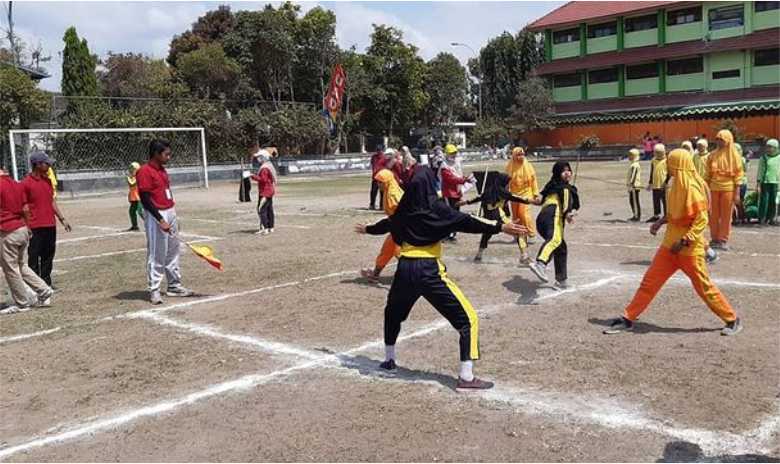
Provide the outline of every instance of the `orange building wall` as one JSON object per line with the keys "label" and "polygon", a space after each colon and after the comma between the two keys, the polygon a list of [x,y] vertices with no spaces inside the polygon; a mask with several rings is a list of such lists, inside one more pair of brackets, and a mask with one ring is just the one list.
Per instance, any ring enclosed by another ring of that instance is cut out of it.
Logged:
{"label": "orange building wall", "polygon": [[[719,119],[683,119],[659,121],[624,122],[565,126],[546,131],[537,131],[530,133],[525,136],[530,146],[537,146],[568,147],[577,146],[581,138],[591,135],[596,135],[600,140],[600,145],[622,145],[639,144],[645,133],[649,131],[651,136],[660,135],[664,143],[679,143],[684,140],[704,134],[710,139],[714,139],[717,128],[725,118]],[[741,118],[732,118],[747,139],[762,137],[780,138],[780,115],[760,115]]]}

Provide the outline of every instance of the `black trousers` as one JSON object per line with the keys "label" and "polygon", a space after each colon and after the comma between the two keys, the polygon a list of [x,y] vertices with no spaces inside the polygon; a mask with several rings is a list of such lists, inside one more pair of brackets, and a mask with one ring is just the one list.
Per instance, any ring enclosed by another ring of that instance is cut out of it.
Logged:
{"label": "black trousers", "polygon": [[[459,199],[451,198],[446,198],[447,202],[449,206],[458,211],[460,211],[460,206],[457,206]],[[456,233],[452,232],[449,236],[449,238],[453,239],[456,237]]]}
{"label": "black trousers", "polygon": [[263,228],[270,229],[274,228],[275,218],[273,208],[273,197],[264,197],[260,196],[258,202],[258,213],[260,220],[261,225]]}
{"label": "black trousers", "polygon": [[554,260],[555,276],[557,281],[562,282],[567,279],[567,245],[564,238],[564,218],[559,216],[557,205],[546,205],[541,211],[537,217],[536,224],[539,235],[543,237],[545,241],[540,248],[537,256],[537,260],[542,262],[546,265],[550,260]]}
{"label": "black trousers", "polygon": [[251,200],[250,194],[251,190],[251,178],[242,178],[239,190],[239,202],[250,202]]}
{"label": "black trousers", "polygon": [[478,320],[476,312],[456,284],[447,277],[446,268],[437,258],[410,258],[400,257],[388,297],[384,315],[384,337],[386,345],[395,345],[401,328],[401,324],[405,321],[417,300],[422,296],[459,332],[459,352],[461,361],[474,360],[479,358]]}
{"label": "black trousers", "polygon": [[[498,221],[505,223],[509,222],[507,218],[511,217],[510,214],[501,215],[499,209],[485,209],[483,214],[486,219]],[[480,242],[480,249],[487,249],[489,241],[495,234],[487,233],[483,233]],[[526,249],[527,245],[524,237],[518,236],[516,240],[521,253]],[[505,203],[504,207],[506,207]]]}
{"label": "black trousers", "polygon": [[629,200],[632,212],[634,218],[639,219],[641,218],[640,191],[639,189],[631,189],[629,192]]}
{"label": "black trousers", "polygon": [[383,204],[383,194],[379,184],[377,181],[372,179],[370,195],[370,208],[374,210],[376,205],[375,201],[378,193],[379,197],[379,203],[381,208]]}
{"label": "black trousers", "polygon": [[42,279],[50,286],[52,285],[51,275],[56,248],[56,227],[32,228],[32,235],[28,250],[28,255],[29,267]]}
{"label": "black trousers", "polygon": [[666,212],[666,204],[665,189],[653,189],[652,192],[654,216],[660,217],[665,216]]}

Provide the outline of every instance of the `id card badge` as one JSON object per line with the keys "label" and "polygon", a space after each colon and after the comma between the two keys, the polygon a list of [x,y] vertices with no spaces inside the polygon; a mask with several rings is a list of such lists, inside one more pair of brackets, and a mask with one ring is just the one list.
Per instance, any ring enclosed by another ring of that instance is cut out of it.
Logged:
{"label": "id card badge", "polygon": [[165,193],[166,197],[167,200],[171,200],[173,199],[172,195],[172,191],[171,193],[170,189],[165,189]]}

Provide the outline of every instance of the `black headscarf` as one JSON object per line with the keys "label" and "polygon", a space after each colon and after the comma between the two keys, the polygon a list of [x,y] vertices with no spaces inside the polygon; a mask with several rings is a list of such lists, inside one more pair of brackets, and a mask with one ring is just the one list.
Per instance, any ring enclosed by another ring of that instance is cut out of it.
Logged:
{"label": "black headscarf", "polygon": [[568,161],[557,161],[553,166],[551,178],[540,193],[542,198],[553,194],[558,195],[561,202],[563,201],[563,191],[568,189],[570,201],[565,212],[568,212],[572,210],[578,210],[580,206],[577,188],[573,185],[564,181],[561,176],[567,167],[571,172],[571,167]]}
{"label": "black headscarf", "polygon": [[482,203],[484,205],[493,205],[502,200],[508,200],[512,196],[508,190],[508,187],[511,179],[507,174],[496,172],[490,172],[488,175],[488,180],[481,197]]}
{"label": "black headscarf", "polygon": [[435,244],[449,235],[458,223],[464,219],[465,215],[453,209],[439,196],[436,185],[436,173],[429,167],[418,165],[415,169],[411,182],[405,186],[404,193],[394,215],[390,217],[390,227],[394,242],[398,244],[406,243],[416,246],[425,246]]}

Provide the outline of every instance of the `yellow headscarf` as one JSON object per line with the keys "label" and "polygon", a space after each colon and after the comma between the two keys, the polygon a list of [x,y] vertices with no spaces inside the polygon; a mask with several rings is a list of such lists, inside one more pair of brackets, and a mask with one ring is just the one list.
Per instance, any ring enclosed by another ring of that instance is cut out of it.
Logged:
{"label": "yellow headscarf", "polygon": [[535,170],[531,164],[524,156],[521,160],[516,160],[515,156],[520,154],[525,155],[525,150],[521,147],[515,147],[512,152],[512,156],[505,169],[506,174],[510,177],[509,189],[512,193],[519,194],[525,194],[530,193],[534,195],[538,194],[538,187]]}
{"label": "yellow headscarf", "polygon": [[718,145],[718,148],[712,151],[709,156],[708,161],[709,172],[711,177],[721,177],[730,178],[737,177],[741,171],[740,156],[734,142],[734,137],[730,131],[725,129],[718,132],[716,138],[721,140]]}
{"label": "yellow headscarf", "polygon": [[708,198],[709,194],[707,185],[697,172],[694,166],[692,156],[686,149],[675,149],[667,157],[667,167],[672,178],[667,194],[667,219],[669,223],[683,227],[689,226],[699,213],[708,209]]}
{"label": "yellow headscarf", "polygon": [[404,192],[403,191],[396,180],[395,176],[389,169],[385,168],[379,171],[373,178],[381,184],[382,184],[384,193],[383,202],[383,209],[388,216],[392,216],[395,212]]}

